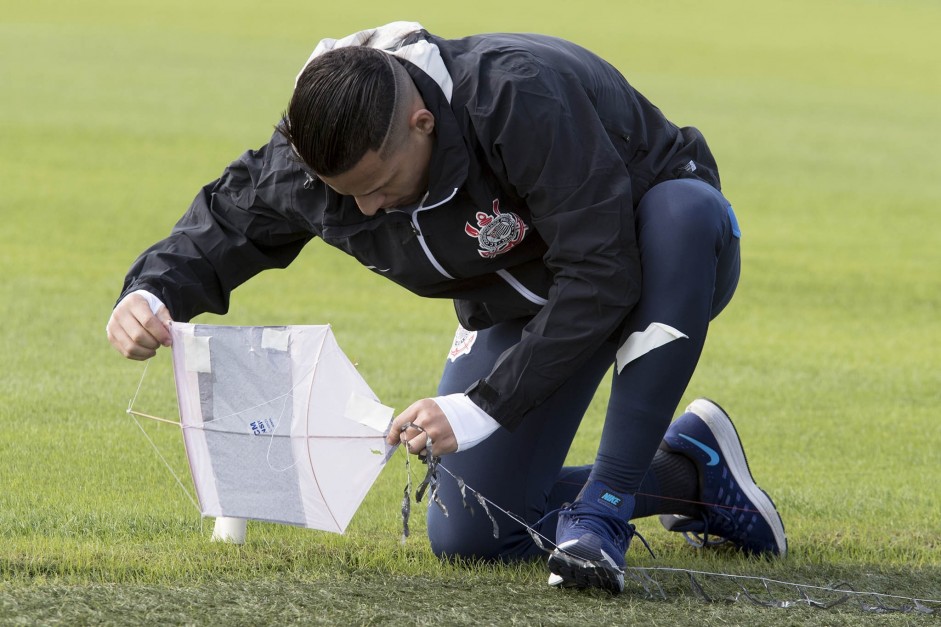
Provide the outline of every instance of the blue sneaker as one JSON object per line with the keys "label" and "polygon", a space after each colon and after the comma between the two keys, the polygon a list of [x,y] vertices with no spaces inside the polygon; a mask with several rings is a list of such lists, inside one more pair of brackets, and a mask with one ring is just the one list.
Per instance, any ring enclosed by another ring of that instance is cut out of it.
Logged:
{"label": "blue sneaker", "polygon": [[600,481],[591,481],[583,488],[576,501],[559,512],[556,536],[557,547],[549,557],[548,564],[550,570],[549,585],[561,587],[600,588],[619,593],[624,590],[624,575],[625,555],[634,532],[634,527],[628,523],[634,509],[634,497],[613,491]]}
{"label": "blue sneaker", "polygon": [[787,549],[787,542],[783,523],[770,497],[758,487],[751,475],[742,445],[735,428],[726,412],[717,404],[707,399],[696,399],[686,409],[686,413],[671,424],[664,438],[662,448],[671,452],[683,454],[693,460],[699,470],[700,480],[700,501],[704,507],[700,518],[672,515],[660,515],[660,522],[670,531],[682,532],[690,543],[697,547],[709,546],[729,542],[748,554],[785,556]]}

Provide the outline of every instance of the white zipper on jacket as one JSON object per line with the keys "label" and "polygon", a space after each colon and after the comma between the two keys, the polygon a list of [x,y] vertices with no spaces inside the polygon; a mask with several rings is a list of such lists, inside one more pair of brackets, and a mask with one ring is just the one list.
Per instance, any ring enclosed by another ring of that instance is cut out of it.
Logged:
{"label": "white zipper on jacket", "polygon": [[531,302],[538,305],[543,306],[547,304],[548,300],[539,296],[528,289],[522,283],[506,270],[497,270],[497,274],[525,298]]}
{"label": "white zipper on jacket", "polygon": [[[458,193],[458,188],[454,188],[450,196],[435,204],[427,207],[423,204],[428,196],[427,192],[411,216],[413,229],[427,258],[439,273],[449,279],[455,279],[440,264],[430,251],[418,223],[418,214],[422,211],[440,206],[450,201]],[[527,288],[522,283],[506,270],[498,270],[496,273],[523,297],[532,303],[542,306],[547,304],[548,300],[536,294]]]}
{"label": "white zipper on jacket", "polygon": [[435,269],[444,276],[449,279],[454,279],[440,264],[432,254],[425,240],[418,223],[418,214],[422,211],[434,208],[450,201],[458,193],[458,188],[454,188],[450,196],[432,206],[425,207],[424,203],[428,196],[428,191],[424,196],[417,209],[412,213],[411,218],[413,229],[426,256]]}

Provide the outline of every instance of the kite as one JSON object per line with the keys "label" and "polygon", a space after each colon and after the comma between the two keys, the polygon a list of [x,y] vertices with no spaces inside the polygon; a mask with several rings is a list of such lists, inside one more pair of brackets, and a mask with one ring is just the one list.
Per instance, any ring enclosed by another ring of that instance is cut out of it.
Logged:
{"label": "kite", "polygon": [[[329,326],[236,327],[171,323],[173,365],[181,420],[184,441],[202,515],[224,520],[259,520],[343,533],[368,491],[396,448],[385,442],[394,410],[381,404],[338,345]],[[826,609],[855,602],[863,612],[933,614],[941,610],[941,600],[856,591],[846,583],[823,586],[774,580],[769,578],[665,567],[627,567],[624,574],[638,584],[648,598],[668,599],[667,591],[656,577],[678,576],[686,580],[693,594],[707,602],[748,602],[768,608],[814,607]],[[429,437],[424,458],[429,470],[415,494],[418,502],[427,488],[429,499],[447,513],[437,495],[439,469],[455,480],[465,508],[473,510],[466,495],[469,491],[493,525],[494,538],[500,535],[491,507],[524,527],[538,547],[549,553],[556,545],[523,519],[485,497],[433,457]],[[409,471],[403,502],[403,539],[407,536],[412,479]],[[165,421],[133,410],[133,398],[127,413]]]}
{"label": "kite", "polygon": [[394,450],[384,441],[394,410],[382,405],[338,345],[329,325],[310,326],[246,327],[177,323],[171,325],[173,366],[184,442],[202,516],[261,520],[342,533]]}

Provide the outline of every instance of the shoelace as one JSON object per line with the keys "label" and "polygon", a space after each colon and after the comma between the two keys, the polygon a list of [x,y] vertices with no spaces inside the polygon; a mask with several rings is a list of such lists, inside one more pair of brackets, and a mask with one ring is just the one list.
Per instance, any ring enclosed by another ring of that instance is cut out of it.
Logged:
{"label": "shoelace", "polygon": [[590,511],[582,511],[588,509],[581,501],[576,502],[564,507],[559,511],[559,515],[573,516],[582,526],[593,532],[615,537],[620,544],[627,545],[632,538],[636,537],[641,541],[652,557],[656,560],[656,555],[643,535],[636,531],[635,525],[615,519],[599,516]]}
{"label": "shoelace", "polygon": [[582,501],[576,501],[560,512],[560,518],[564,516],[572,518],[582,526],[599,535],[613,537],[622,544],[626,544],[634,534],[634,526],[613,517],[599,516],[592,511]]}
{"label": "shoelace", "polygon": [[[714,534],[714,538],[710,538],[710,529],[709,516],[704,511],[701,516],[704,525],[704,529],[701,533],[689,531],[683,533],[685,540],[691,545],[697,548],[710,547],[724,544],[729,541],[729,538]],[[728,529],[734,533],[736,526],[730,514],[721,510],[718,510],[714,513],[726,519]]]}

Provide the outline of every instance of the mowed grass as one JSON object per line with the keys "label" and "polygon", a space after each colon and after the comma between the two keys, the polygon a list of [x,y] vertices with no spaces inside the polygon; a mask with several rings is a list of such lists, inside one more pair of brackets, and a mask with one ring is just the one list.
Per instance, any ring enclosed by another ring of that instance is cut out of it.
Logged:
{"label": "mowed grass", "polygon": [[[298,2],[121,3],[95,0],[74,5],[42,1],[6,6],[0,14],[0,511],[0,623],[468,623],[831,624],[932,622],[937,617],[885,616],[876,619],[850,605],[827,611],[701,602],[681,577],[660,574],[669,600],[649,601],[637,585],[620,597],[548,591],[542,564],[464,566],[438,563],[427,548],[420,506],[415,507],[412,538],[401,545],[399,507],[405,475],[401,453],[385,470],[344,536],[255,523],[243,548],[210,544],[209,529],[125,411],[144,367],[122,360],[106,343],[103,328],[127,267],[138,253],[169,230],[198,190],[244,150],[264,143],[289,96],[294,75],[317,41],[397,19],[417,19],[433,32],[448,36],[501,30],[545,32],[573,39],[606,56],[676,122],[701,127],[721,161],[724,187],[742,222],[744,271],[738,295],[715,325],[686,400],[706,394],[730,409],[748,450],[752,470],[783,511],[792,553],[779,563],[693,552],[649,519],[638,524],[659,558],[632,547],[630,563],[762,576],[816,585],[843,581],[857,589],[941,600],[941,266],[940,50],[935,43],[941,10],[932,2],[795,2],[768,6],[740,1],[644,3],[476,3],[466,6],[366,2],[330,7]],[[422,301],[386,283],[316,242],[287,271],[264,274],[234,293],[230,315],[199,320],[232,324],[331,323],[341,344],[383,401],[398,408],[432,393],[456,323],[448,302]],[[175,398],[166,354],[149,366],[136,408],[174,418]],[[179,432],[164,424],[142,425],[186,485],[189,480]],[[594,455],[605,398],[601,391],[570,454],[572,462],[587,463]]]}

